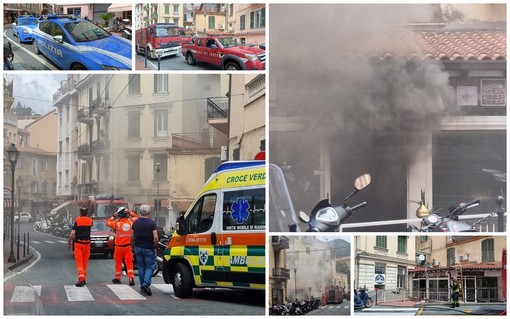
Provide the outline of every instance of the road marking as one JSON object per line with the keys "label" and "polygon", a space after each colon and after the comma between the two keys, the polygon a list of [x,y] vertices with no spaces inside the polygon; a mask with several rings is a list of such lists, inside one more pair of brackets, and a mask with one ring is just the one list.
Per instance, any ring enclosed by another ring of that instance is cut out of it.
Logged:
{"label": "road marking", "polygon": [[67,244],[68,242],[67,241],[59,240],[58,242],[60,243]]}
{"label": "road marking", "polygon": [[163,292],[166,294],[174,294],[173,287],[172,285],[168,284],[152,284],[151,287],[154,287]]}
{"label": "road marking", "polygon": [[420,316],[424,310],[424,308],[419,308],[418,312],[417,312],[416,316]]}
{"label": "road marking", "polygon": [[94,301],[94,299],[87,287],[77,287],[73,285],[64,285],[64,289],[65,289],[68,301]]}
{"label": "road marking", "polygon": [[32,267],[41,259],[41,255],[40,254],[37,250],[30,246],[28,247],[31,248],[37,256],[35,260],[30,264],[24,268],[20,271],[12,270],[14,271],[10,274],[6,276],[4,275],[4,283],[8,280],[16,276],[17,275],[27,271],[28,270]]}
{"label": "road marking", "polygon": [[50,244],[55,244],[55,242],[51,241],[43,241]]}
{"label": "road marking", "polygon": [[41,244],[41,242],[32,240],[31,243],[36,244]]}
{"label": "road marking", "polygon": [[35,302],[35,294],[37,294],[40,298],[41,292],[41,286],[16,286],[10,301],[14,303],[17,302]]}
{"label": "road marking", "polygon": [[146,298],[144,297],[139,293],[130,287],[126,285],[107,285],[117,297],[121,300],[146,300]]}

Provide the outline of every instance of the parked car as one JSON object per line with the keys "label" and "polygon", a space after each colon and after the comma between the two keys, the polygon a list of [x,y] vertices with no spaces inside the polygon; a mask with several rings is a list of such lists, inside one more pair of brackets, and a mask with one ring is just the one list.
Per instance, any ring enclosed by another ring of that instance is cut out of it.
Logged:
{"label": "parked car", "polygon": [[105,257],[109,256],[113,257],[114,249],[114,241],[115,235],[111,229],[107,227],[104,220],[94,220],[91,230],[91,254],[104,254]]}
{"label": "parked car", "polygon": [[20,43],[25,42],[31,43],[33,40],[33,30],[38,26],[39,20],[32,16],[19,16],[12,24],[12,29],[13,35],[17,37]]}
{"label": "parked car", "polygon": [[30,213],[26,212],[23,212],[19,213],[15,213],[14,217],[14,221],[16,222],[20,221],[22,223],[32,223],[33,221],[33,219]]}
{"label": "parked car", "polygon": [[41,20],[38,26],[34,30],[34,39],[33,43],[34,51],[38,54],[42,54],[62,69],[69,70],[131,70],[132,56],[132,48],[130,40],[115,35],[99,27],[93,23],[87,20],[77,18],[71,15],[48,15],[47,20]]}

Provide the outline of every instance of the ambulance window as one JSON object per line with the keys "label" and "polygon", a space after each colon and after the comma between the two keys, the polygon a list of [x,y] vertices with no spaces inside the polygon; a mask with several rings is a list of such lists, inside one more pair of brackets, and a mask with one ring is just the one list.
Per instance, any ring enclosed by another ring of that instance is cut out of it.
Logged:
{"label": "ambulance window", "polygon": [[188,234],[201,233],[208,231],[212,226],[213,222],[216,203],[217,194],[207,194],[201,198],[197,201],[187,217]]}
{"label": "ambulance window", "polygon": [[234,191],[224,193],[223,210],[223,230],[265,230],[265,188],[257,188],[259,189],[254,189]]}

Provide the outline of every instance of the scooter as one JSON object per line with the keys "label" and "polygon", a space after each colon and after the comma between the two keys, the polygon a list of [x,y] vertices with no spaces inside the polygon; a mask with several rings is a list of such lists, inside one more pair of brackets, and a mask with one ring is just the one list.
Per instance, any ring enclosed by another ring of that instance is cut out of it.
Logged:
{"label": "scooter", "polygon": [[338,231],[343,221],[350,217],[354,211],[367,205],[366,201],[352,207],[348,206],[347,200],[356,194],[356,193],[370,185],[371,181],[371,176],[368,174],[364,174],[355,179],[354,185],[354,189],[344,200],[344,204],[341,206],[333,207],[327,199],[320,201],[313,209],[310,216],[301,211],[299,217],[302,222],[307,224],[308,226],[307,232],[333,232]]}
{"label": "scooter", "polygon": [[[368,174],[364,174],[355,179],[354,185],[354,189],[344,200],[344,204],[341,206],[334,207],[325,199],[319,202],[313,209],[309,217],[304,211],[299,213],[299,220],[308,225],[306,232],[330,232],[339,231],[340,226],[344,220],[351,216],[354,211],[367,205],[366,201],[352,207],[347,204],[347,200],[363,189],[370,185],[372,177]],[[299,231],[299,226],[287,185],[283,171],[277,165],[269,164],[269,183],[268,185],[270,197],[269,206],[271,212],[270,217],[270,231],[279,232],[285,231],[294,232]]]}
{"label": "scooter", "polygon": [[368,294],[364,288],[360,288],[360,290],[358,293],[355,289],[354,292],[354,308],[368,308],[372,307],[373,303],[371,298]]}
{"label": "scooter", "polygon": [[475,222],[471,225],[459,221],[459,215],[464,214],[469,209],[478,206],[481,200],[476,199],[468,203],[463,203],[449,208],[449,214],[446,216],[440,216],[437,211],[434,211],[424,218],[422,220],[419,227],[412,225],[408,226],[406,230],[409,232],[476,232],[476,227],[483,223],[491,217],[495,216],[505,210],[502,206],[504,202],[504,198],[502,196],[498,196],[496,201],[499,207],[491,213]]}

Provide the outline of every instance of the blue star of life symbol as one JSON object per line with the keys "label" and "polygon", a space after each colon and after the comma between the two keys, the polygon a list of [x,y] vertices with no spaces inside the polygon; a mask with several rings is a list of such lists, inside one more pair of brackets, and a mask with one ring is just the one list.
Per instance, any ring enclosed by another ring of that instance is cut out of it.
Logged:
{"label": "blue star of life symbol", "polygon": [[233,219],[238,223],[236,224],[241,224],[248,219],[249,215],[249,205],[248,201],[243,198],[238,198],[237,201],[232,204],[232,219]]}

